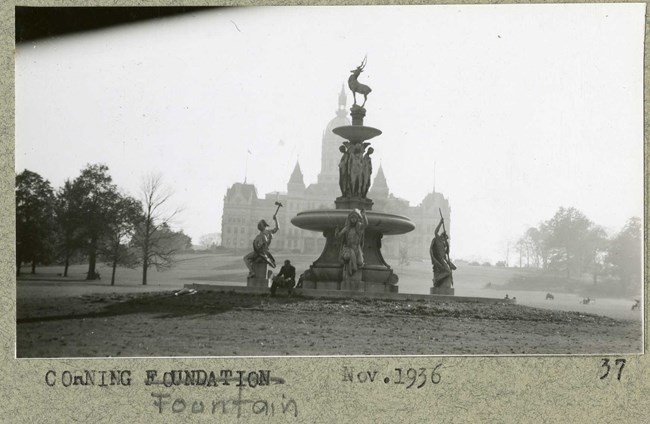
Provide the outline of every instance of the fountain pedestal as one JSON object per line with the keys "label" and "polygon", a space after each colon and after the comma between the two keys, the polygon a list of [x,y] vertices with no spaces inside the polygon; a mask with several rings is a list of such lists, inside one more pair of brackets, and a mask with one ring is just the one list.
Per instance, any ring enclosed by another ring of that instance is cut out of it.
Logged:
{"label": "fountain pedestal", "polygon": [[351,210],[355,209],[360,209],[371,210],[373,205],[372,200],[355,197],[346,197],[340,196],[335,201],[336,209],[347,209]]}
{"label": "fountain pedestal", "polygon": [[[339,167],[339,184],[343,194],[335,200],[336,209],[309,210],[298,213],[291,221],[293,225],[303,229],[321,232],[327,240],[320,256],[302,275],[302,287],[307,289],[334,290],[353,292],[377,292],[398,293],[398,277],[384,259],[381,252],[381,241],[384,235],[394,235],[406,233],[413,230],[415,226],[407,217],[385,213],[372,211],[373,201],[365,197],[370,185],[372,164],[370,156],[375,149],[365,149],[371,144],[367,141],[381,134],[379,129],[362,125],[367,110],[356,104],[351,107],[352,124],[335,128],[331,131],[346,140],[339,149],[343,153]],[[358,269],[349,275],[347,270],[354,269],[354,258],[360,261],[359,249],[363,255],[363,264],[357,264]],[[353,214],[356,220],[353,224],[347,219]],[[347,268],[343,265],[343,256],[348,263]],[[364,220],[360,211],[364,211],[366,222]],[[342,240],[347,244],[342,248]]]}
{"label": "fountain pedestal", "polygon": [[303,229],[322,232],[326,240],[325,246],[320,256],[303,275],[303,287],[308,289],[353,291],[366,292],[381,292],[398,293],[398,277],[386,262],[381,252],[381,241],[384,235],[393,235],[402,234],[413,230],[415,226],[408,218],[398,215],[371,211],[367,211],[368,224],[365,230],[365,241],[363,246],[364,264],[360,269],[347,279],[343,279],[343,267],[340,257],[341,245],[340,240],[336,238],[335,231],[344,227],[347,216],[353,211],[349,209],[323,209],[300,212],[291,220],[292,224]]}

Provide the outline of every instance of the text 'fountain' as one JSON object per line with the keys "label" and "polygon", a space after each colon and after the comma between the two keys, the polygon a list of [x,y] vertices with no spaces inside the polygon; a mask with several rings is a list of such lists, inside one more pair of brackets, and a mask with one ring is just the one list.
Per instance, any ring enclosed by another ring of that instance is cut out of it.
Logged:
{"label": "text 'fountain'", "polygon": [[[308,289],[353,291],[358,292],[398,292],[398,278],[381,254],[381,240],[384,235],[398,235],[412,231],[416,226],[406,217],[371,210],[374,202],[366,197],[370,186],[372,167],[370,155],[374,152],[368,140],[380,135],[381,130],[362,125],[366,112],[364,108],[367,96],[372,90],[357,80],[365,65],[365,58],[361,65],[352,71],[348,83],[354,97],[354,103],[351,109],[352,125],[334,128],[333,132],[346,140],[340,147],[342,155],[339,165],[339,184],[342,195],[335,200],[336,209],[320,209],[300,212],[291,220],[292,224],[303,229],[322,232],[326,240],[324,249],[320,256],[303,275],[303,288]],[[360,107],[356,102],[356,94],[364,95],[364,102]]]}

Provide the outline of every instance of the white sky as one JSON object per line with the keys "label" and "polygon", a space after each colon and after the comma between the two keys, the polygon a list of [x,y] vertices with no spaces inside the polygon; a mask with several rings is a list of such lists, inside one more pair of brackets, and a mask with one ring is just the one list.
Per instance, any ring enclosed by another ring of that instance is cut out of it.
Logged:
{"label": "white sky", "polygon": [[434,160],[436,164],[436,189],[451,199],[454,258],[504,260],[506,243],[515,241],[527,228],[551,217],[559,206],[573,206],[612,232],[618,231],[629,217],[643,215],[643,58],[644,4],[570,4],[566,5],[522,5],[358,7],[231,8],[18,45],[16,60],[16,169],[37,171],[56,187],[77,176],[86,163],[106,163],[116,183],[135,196],[143,174],[159,171],[176,192],[175,201],[186,209],[177,223],[196,243],[203,234],[220,231],[223,197],[228,186],[244,179],[247,150],[251,149],[247,180],[257,185],[259,194],[284,190],[297,157],[309,185],[319,172],[322,130],[334,115],[341,86],[367,53],[369,63],[359,80],[374,89],[368,98],[366,123],[384,132],[373,140],[375,168],[381,159],[391,192],[417,205],[432,188]]}

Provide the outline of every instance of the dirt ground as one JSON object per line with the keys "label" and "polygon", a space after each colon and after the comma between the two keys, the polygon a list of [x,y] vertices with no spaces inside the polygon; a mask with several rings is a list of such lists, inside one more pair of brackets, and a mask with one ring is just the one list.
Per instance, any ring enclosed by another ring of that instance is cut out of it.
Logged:
{"label": "dirt ground", "polygon": [[593,354],[642,352],[642,329],[641,320],[624,320],[578,312],[556,311],[502,303],[480,303],[360,300],[334,300],[279,297],[221,292],[200,292],[193,295],[175,296],[172,291],[112,293],[94,293],[77,296],[21,296],[19,290],[17,301],[17,357],[126,357],[177,356],[249,356],[321,355],[522,354]]}

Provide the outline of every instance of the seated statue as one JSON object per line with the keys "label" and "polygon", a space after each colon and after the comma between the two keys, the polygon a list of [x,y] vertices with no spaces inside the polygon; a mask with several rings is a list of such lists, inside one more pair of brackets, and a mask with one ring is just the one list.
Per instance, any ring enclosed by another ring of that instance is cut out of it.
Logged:
{"label": "seated statue", "polygon": [[[275,260],[269,250],[273,235],[279,230],[279,227],[276,215],[274,213],[273,219],[275,223],[275,227],[271,229],[267,222],[263,219],[259,221],[257,227],[260,232],[255,238],[253,242],[253,251],[247,254],[243,259],[249,271],[248,277],[252,278],[256,276],[253,267],[253,263],[259,260],[265,262],[274,269],[276,265]],[[265,276],[261,276],[263,279]]]}

